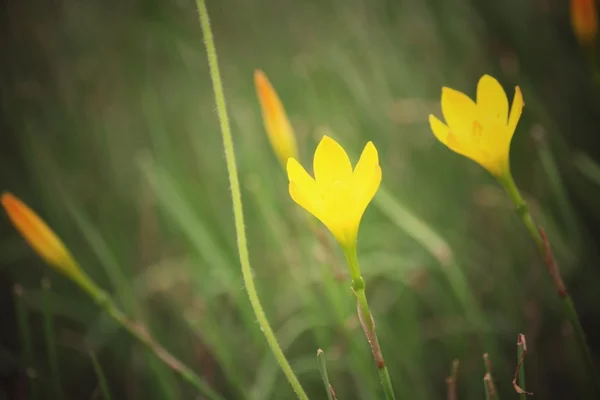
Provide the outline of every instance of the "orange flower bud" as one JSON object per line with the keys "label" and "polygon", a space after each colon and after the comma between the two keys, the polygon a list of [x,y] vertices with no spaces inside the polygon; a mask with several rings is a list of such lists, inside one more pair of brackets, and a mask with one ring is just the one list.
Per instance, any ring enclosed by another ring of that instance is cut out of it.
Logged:
{"label": "orange flower bud", "polygon": [[4,193],[1,197],[1,202],[9,217],[12,223],[22,236],[37,253],[49,264],[55,267],[62,273],[73,279],[78,280],[81,276],[81,271],[68,250],[64,244],[50,228],[37,214],[18,198],[10,193]]}
{"label": "orange flower bud", "polygon": [[596,5],[596,0],[571,0],[570,4],[571,16],[571,23],[574,31],[581,44],[592,44],[597,34],[598,28]]}
{"label": "orange flower bud", "polygon": [[296,140],[294,132],[280,99],[264,72],[260,70],[256,70],[254,76],[257,95],[261,106],[264,124],[271,144],[282,165],[285,167],[289,158],[298,158]]}

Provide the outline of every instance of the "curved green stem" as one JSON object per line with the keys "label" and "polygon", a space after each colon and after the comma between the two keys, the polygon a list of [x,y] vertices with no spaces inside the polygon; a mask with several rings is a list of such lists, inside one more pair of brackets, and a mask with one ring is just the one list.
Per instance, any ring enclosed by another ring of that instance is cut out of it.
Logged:
{"label": "curved green stem", "polygon": [[111,395],[106,377],[98,360],[94,352],[90,350],[89,354],[98,382],[98,386],[99,390],[102,395],[104,400],[113,400]]}
{"label": "curved green stem", "polygon": [[89,278],[82,271],[75,282],[94,299],[97,305],[103,309],[106,313],[127,330],[130,335],[147,348],[161,361],[186,381],[195,387],[210,400],[222,400],[222,397],[209,387],[209,385],[190,368],[179,360],[155,340],[148,330],[143,324],[131,319],[118,308],[108,294],[100,288]]}
{"label": "curved green stem", "polygon": [[351,248],[345,248],[344,252],[349,268],[352,280],[352,288],[357,299],[357,309],[360,322],[366,337],[372,350],[373,355],[380,378],[381,383],[387,400],[396,400],[390,377],[378,340],[376,332],[375,322],[370,311],[365,291],[366,285],[364,280],[361,275],[357,256],[356,245]]}
{"label": "curved green stem", "polygon": [[201,27],[204,39],[217,110],[222,135],[231,190],[232,200],[239,255],[243,278],[250,302],[262,331],[276,359],[299,399],[308,399],[298,379],[294,373],[283,352],[270,325],[261,305],[253,279],[244,225],[244,220],[240,186],[232,137],[227,113],[226,104],[219,68],[217,54],[214,42],[205,0],[196,0]]}
{"label": "curved green stem", "polygon": [[543,239],[529,211],[529,207],[521,195],[515,183],[511,173],[509,172],[505,178],[499,178],[499,181],[508,194],[515,206],[515,210],[527,229],[528,232],[543,255],[544,247]]}
{"label": "curved green stem", "polygon": [[530,213],[527,205],[520,193],[516,185],[510,171],[506,176],[498,179],[508,194],[515,205],[516,211],[536,244],[541,255],[545,262],[548,271],[552,279],[557,293],[563,304],[567,317],[573,328],[575,336],[579,349],[584,360],[590,376],[594,383],[594,388],[599,399],[600,397],[600,379],[588,345],[585,332],[582,326],[572,298],[568,292],[555,259],[553,257],[549,243],[543,230],[536,225]]}

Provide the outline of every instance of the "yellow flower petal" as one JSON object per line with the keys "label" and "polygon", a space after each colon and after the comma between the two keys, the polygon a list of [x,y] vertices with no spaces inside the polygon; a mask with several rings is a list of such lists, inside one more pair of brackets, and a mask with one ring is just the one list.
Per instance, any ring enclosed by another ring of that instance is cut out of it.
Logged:
{"label": "yellow flower petal", "polygon": [[515,88],[515,92],[508,122],[508,128],[511,138],[514,133],[521,116],[524,105],[522,93],[518,85]]}
{"label": "yellow flower petal", "polygon": [[331,187],[336,181],[349,179],[352,174],[352,166],[347,154],[341,146],[334,140],[328,136],[324,136],[316,149],[313,162],[313,166],[315,179],[319,187],[324,188]]}
{"label": "yellow flower petal", "polygon": [[318,218],[321,215],[322,207],[319,191],[315,181],[299,163],[296,159],[290,158],[287,163],[287,167],[286,167],[289,180],[289,189],[290,195],[294,201],[310,213],[314,215]]}
{"label": "yellow flower petal", "polygon": [[499,123],[487,123],[479,145],[479,151],[473,159],[480,164],[495,176],[499,176],[508,171],[509,159],[509,149],[512,136],[508,131],[508,125]]}
{"label": "yellow flower petal", "polygon": [[434,135],[444,144],[455,152],[476,161],[494,175],[498,177],[504,175],[509,172],[509,156],[510,144],[523,108],[523,100],[520,88],[516,88],[513,104],[509,114],[509,106],[506,94],[499,82],[494,78],[485,74],[479,81],[477,89],[477,104],[466,95],[453,89],[443,87],[441,103],[446,124],[430,114],[429,122]]}
{"label": "yellow flower petal", "polygon": [[477,106],[481,123],[485,124],[489,121],[495,121],[506,124],[508,119],[508,108],[509,110],[508,100],[505,91],[496,79],[488,75],[485,75],[480,78],[477,88]]}
{"label": "yellow flower petal", "polygon": [[330,187],[326,196],[325,207],[322,214],[319,218],[323,223],[331,232],[339,243],[344,247],[355,246],[360,220],[355,205],[352,199],[354,188],[350,186],[350,181],[337,181]]}
{"label": "yellow flower petal", "polygon": [[464,156],[466,155],[464,149],[460,145],[454,134],[451,133],[447,125],[446,125],[436,117],[430,113],[429,118],[430,126],[434,134],[438,140],[448,147],[453,151],[459,154]]}
{"label": "yellow flower petal", "polygon": [[65,245],[41,218],[37,214],[18,198],[10,193],[4,193],[1,197],[1,202],[9,217],[12,223],[22,236],[37,253],[43,259],[49,264],[55,267],[61,272],[72,278],[76,278],[80,276],[80,271]]}
{"label": "yellow flower petal", "polygon": [[356,203],[354,206],[360,218],[368,205],[372,200],[380,185],[381,179],[381,170],[379,163],[378,153],[373,143],[368,141],[353,172],[352,181],[352,186],[354,190],[353,196]]}
{"label": "yellow flower petal", "polygon": [[294,132],[280,99],[264,72],[260,70],[256,70],[254,74],[255,85],[261,108],[264,123],[270,143],[281,163],[285,166],[289,158],[298,158],[297,151],[297,146]]}
{"label": "yellow flower petal", "polygon": [[344,248],[349,249],[355,246],[360,222],[366,208],[375,194],[380,184],[381,174],[377,151],[374,145],[370,141],[365,147],[354,171],[346,153],[340,145],[328,136],[324,136],[316,150],[313,161],[315,173],[315,180],[311,177],[301,165],[293,158],[288,161],[287,168],[290,194],[293,200],[317,218],[329,229],[336,239]]}
{"label": "yellow flower petal", "polygon": [[464,135],[470,136],[473,129],[473,124],[476,117],[476,106],[472,99],[460,92],[443,86],[441,101],[442,110],[446,123],[452,132],[456,135],[459,140],[459,142]]}

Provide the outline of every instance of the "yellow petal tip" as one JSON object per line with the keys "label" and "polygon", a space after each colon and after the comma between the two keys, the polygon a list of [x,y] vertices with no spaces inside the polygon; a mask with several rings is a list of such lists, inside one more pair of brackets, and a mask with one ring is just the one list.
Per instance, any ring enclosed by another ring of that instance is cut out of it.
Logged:
{"label": "yellow petal tip", "polygon": [[517,85],[516,87],[515,85],[515,94],[518,95],[522,100],[522,92],[520,88],[521,87]]}
{"label": "yellow petal tip", "polygon": [[327,135],[323,135],[323,136],[320,143],[327,142],[331,143],[332,142],[337,143],[334,139]]}
{"label": "yellow petal tip", "polygon": [[293,157],[289,157],[287,160],[286,165],[286,170],[289,176],[289,174],[290,168],[292,167],[291,165],[296,161]]}

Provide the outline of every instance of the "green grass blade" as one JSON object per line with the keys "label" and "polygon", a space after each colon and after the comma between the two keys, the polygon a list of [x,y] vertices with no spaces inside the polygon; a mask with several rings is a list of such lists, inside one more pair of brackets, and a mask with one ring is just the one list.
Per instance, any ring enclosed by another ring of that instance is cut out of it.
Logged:
{"label": "green grass blade", "polygon": [[22,349],[23,349],[23,356],[26,367],[26,374],[28,382],[28,387],[29,399],[34,400],[40,399],[38,386],[36,376],[36,372],[33,368],[34,358],[33,346],[31,333],[28,318],[28,311],[26,306],[24,297],[25,295],[23,287],[18,284],[14,286],[14,294],[17,318],[18,323]]}
{"label": "green grass blade", "polygon": [[329,400],[335,400],[335,393],[331,384],[330,383],[326,363],[326,358],[323,350],[318,348],[317,355],[317,361],[319,370],[328,399]]}
{"label": "green grass blade", "polygon": [[[51,301],[44,301],[44,305],[45,305],[43,313],[44,321],[44,334],[51,376],[55,399],[62,400],[65,398],[61,383],[61,378],[58,360],[57,347],[55,336],[54,317]],[[47,278],[43,278],[41,284],[42,290],[44,294],[51,292],[51,281]]]}
{"label": "green grass blade", "polygon": [[90,350],[88,353],[92,362],[98,383],[99,390],[102,395],[104,400],[111,400],[112,398],[111,394],[106,377],[100,364],[94,352]]}

